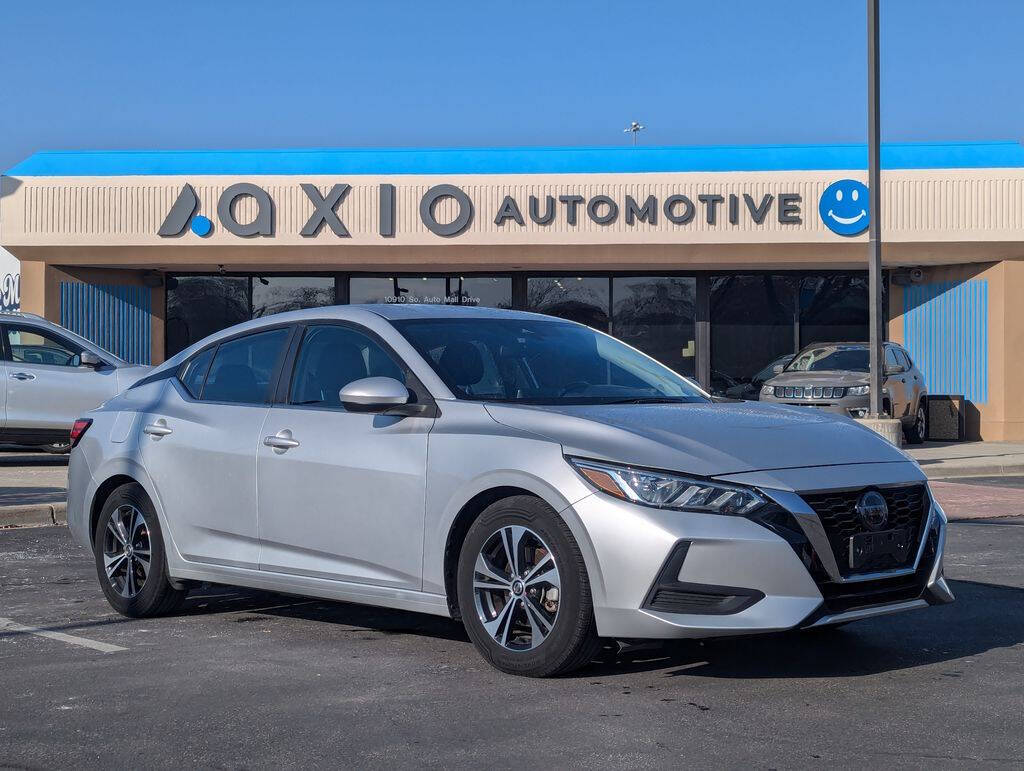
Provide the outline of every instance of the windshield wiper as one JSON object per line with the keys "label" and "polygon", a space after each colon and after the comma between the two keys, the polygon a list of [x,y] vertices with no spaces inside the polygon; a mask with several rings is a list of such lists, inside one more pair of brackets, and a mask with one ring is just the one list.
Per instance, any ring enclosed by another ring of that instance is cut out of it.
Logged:
{"label": "windshield wiper", "polygon": [[688,403],[689,400],[681,397],[669,397],[663,396],[661,397],[637,397],[620,399],[602,402],[604,404],[651,404],[674,403]]}

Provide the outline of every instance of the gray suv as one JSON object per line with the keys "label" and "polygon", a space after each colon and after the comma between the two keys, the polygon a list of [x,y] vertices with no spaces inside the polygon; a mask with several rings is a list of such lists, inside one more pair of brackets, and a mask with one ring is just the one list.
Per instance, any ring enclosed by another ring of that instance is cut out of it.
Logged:
{"label": "gray suv", "polygon": [[[764,402],[815,407],[854,418],[866,417],[869,410],[869,351],[866,342],[819,343],[804,347],[785,367],[776,367],[779,374],[763,383],[759,400]],[[914,445],[923,442],[927,436],[927,394],[924,378],[903,347],[893,342],[884,345],[885,376],[883,382],[882,405],[886,414],[901,419],[906,440]]]}
{"label": "gray suv", "polygon": [[60,453],[70,451],[70,431],[75,420],[84,412],[96,407],[133,383],[149,371],[150,367],[133,365],[66,329],[35,314],[0,312],[0,377],[0,402],[6,409],[0,413],[0,443],[34,446],[50,452]]}

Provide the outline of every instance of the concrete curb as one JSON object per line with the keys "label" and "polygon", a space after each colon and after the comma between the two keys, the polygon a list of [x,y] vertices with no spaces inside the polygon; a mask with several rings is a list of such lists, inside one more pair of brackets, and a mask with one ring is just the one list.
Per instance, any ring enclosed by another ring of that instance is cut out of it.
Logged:
{"label": "concrete curb", "polygon": [[932,461],[919,462],[922,469],[928,479],[940,480],[948,478],[991,476],[1024,475],[1024,462],[1016,461],[1004,463],[991,461],[966,464],[961,461],[936,460]]}
{"label": "concrete curb", "polygon": [[67,524],[66,509],[66,502],[57,503],[5,506],[0,507],[0,528],[63,525]]}

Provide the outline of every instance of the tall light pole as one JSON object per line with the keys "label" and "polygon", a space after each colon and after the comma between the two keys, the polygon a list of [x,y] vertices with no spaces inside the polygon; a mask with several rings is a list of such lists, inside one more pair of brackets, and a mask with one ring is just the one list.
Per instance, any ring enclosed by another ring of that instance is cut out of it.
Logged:
{"label": "tall light pole", "polygon": [[870,377],[869,381],[870,399],[869,408],[871,418],[882,418],[882,387],[884,368],[882,349],[884,316],[882,306],[881,215],[882,190],[880,176],[880,109],[879,0],[867,0],[868,98],[868,179],[869,201],[869,319]]}
{"label": "tall light pole", "polygon": [[646,128],[637,121],[632,121],[630,126],[623,130],[626,133],[632,133],[632,142],[633,146],[636,146],[638,133]]}

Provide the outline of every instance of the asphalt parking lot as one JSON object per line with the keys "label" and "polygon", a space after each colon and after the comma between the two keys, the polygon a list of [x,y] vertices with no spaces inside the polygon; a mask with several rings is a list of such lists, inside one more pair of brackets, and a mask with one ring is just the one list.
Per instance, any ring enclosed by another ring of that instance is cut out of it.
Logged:
{"label": "asphalt parking lot", "polygon": [[60,526],[0,531],[0,754],[0,767],[228,767],[331,766],[642,767],[693,764],[716,766],[920,766],[976,764],[1019,767],[1024,761],[1024,518],[952,523],[946,570],[958,599],[956,604],[853,624],[837,630],[612,652],[575,676],[542,682],[503,675],[483,664],[457,624],[427,616],[224,588],[196,591],[176,617],[133,621],[114,615],[101,597],[89,557]]}

